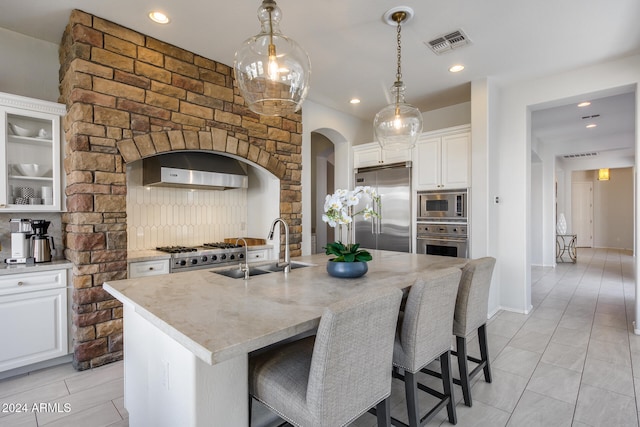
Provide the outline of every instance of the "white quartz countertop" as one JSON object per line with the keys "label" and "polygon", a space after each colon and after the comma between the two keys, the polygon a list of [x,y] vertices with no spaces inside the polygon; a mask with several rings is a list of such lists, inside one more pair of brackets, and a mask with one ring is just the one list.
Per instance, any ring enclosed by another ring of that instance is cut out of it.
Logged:
{"label": "white quartz countertop", "polygon": [[373,250],[368,273],[361,278],[351,279],[332,278],[326,271],[327,256],[322,254],[300,257],[293,260],[316,265],[294,269],[288,274],[277,272],[253,276],[248,280],[230,278],[215,273],[210,269],[106,282],[103,288],[123,303],[132,305],[136,312],[160,330],[171,337],[208,364],[215,364],[261,348],[317,327],[324,308],[332,303],[355,295],[364,288],[387,287],[407,288],[421,275],[428,275],[430,270],[464,266],[466,259]]}
{"label": "white quartz countertop", "polygon": [[8,264],[4,263],[0,264],[0,276],[5,275],[27,273],[55,270],[64,269],[69,269],[73,267],[73,265],[70,261],[64,260],[54,260],[49,262],[29,264]]}

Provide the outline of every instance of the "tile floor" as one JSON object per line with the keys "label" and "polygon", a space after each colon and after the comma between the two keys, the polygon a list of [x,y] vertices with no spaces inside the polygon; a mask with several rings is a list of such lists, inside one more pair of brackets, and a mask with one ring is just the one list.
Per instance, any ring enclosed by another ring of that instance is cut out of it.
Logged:
{"label": "tile floor", "polygon": [[[458,402],[458,426],[517,427],[542,426],[638,426],[638,404],[636,399],[640,396],[640,337],[633,334],[634,295],[633,258],[627,251],[579,249],[577,264],[559,264],[555,269],[533,267],[532,272],[532,301],[534,308],[527,316],[502,310],[488,322],[488,329],[493,382],[488,385],[481,377],[476,379],[472,392],[474,403],[471,409]],[[76,372],[67,364],[0,381],[0,404],[21,402],[29,404],[26,413],[9,413],[0,411],[0,426],[62,426],[67,427],[128,426],[127,413],[123,406],[123,382],[122,361],[86,372]],[[406,421],[402,383],[394,380],[392,398],[392,415]],[[366,414],[353,423],[353,427],[371,427],[376,425],[374,416]],[[32,404],[45,402],[58,411],[32,411]],[[448,425],[445,410],[427,425]],[[422,403],[427,406],[432,398],[424,393]],[[424,376],[423,382],[437,384],[435,379]],[[475,338],[468,344],[471,349],[478,348]],[[455,386],[456,398],[461,399],[460,387]]]}

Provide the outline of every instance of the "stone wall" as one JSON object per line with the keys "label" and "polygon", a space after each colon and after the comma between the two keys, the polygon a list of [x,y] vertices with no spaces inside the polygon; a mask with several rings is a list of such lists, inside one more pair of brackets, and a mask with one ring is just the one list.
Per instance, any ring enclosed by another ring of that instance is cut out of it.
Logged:
{"label": "stone wall", "polygon": [[62,219],[66,249],[65,257],[72,262],[74,367],[84,369],[122,359],[122,305],[101,288],[104,281],[127,278],[126,194],[125,163],[167,151],[202,150],[235,154],[264,167],[280,179],[280,215],[290,224],[291,256],[301,255],[301,156],[302,126],[300,114],[281,117],[258,116],[248,110],[234,83],[231,67],[203,57],[78,10],[74,10],[64,33],[60,51],[60,101],[68,105],[64,125],[66,140],[65,159],[67,210]]}

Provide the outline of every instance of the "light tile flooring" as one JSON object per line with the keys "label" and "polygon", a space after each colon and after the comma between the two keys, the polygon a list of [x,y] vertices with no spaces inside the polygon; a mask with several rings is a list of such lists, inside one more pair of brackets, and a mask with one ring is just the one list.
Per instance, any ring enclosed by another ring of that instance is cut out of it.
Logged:
{"label": "light tile flooring", "polygon": [[[627,251],[578,249],[578,264],[559,264],[555,269],[534,267],[532,273],[532,301],[534,308],[528,315],[502,311],[489,321],[488,326],[493,382],[488,385],[482,377],[476,379],[472,391],[473,407],[469,408],[458,402],[458,426],[516,427],[583,426],[638,426],[638,404],[636,399],[640,396],[640,337],[633,334],[635,284],[633,276],[633,259]],[[21,413],[0,412],[0,426],[128,426],[127,412],[123,407],[123,382],[122,361],[89,371],[76,372],[67,364],[0,381],[0,405],[26,402],[28,411]],[[392,414],[406,422],[402,383],[394,380],[392,396]],[[377,424],[373,415],[365,414],[351,425],[358,427],[371,427]],[[427,425],[448,425],[445,410]],[[33,412],[33,403],[52,403],[48,408]],[[424,393],[421,401],[425,408],[433,399]],[[423,382],[437,384],[437,380],[424,376]],[[477,349],[477,339],[469,342],[470,349]],[[456,398],[461,399],[460,387],[455,386]]]}

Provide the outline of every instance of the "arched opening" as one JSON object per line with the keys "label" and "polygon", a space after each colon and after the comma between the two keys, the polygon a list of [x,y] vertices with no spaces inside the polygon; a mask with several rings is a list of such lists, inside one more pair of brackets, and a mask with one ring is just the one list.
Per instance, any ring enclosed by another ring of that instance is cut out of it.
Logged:
{"label": "arched opening", "polygon": [[322,252],[322,249],[327,243],[335,240],[334,229],[326,224],[322,219],[324,208],[324,202],[326,195],[335,192],[335,148],[333,142],[322,134],[312,132],[311,135],[311,208],[311,253],[315,253]]}
{"label": "arched opening", "polygon": [[[143,250],[161,246],[196,246],[211,242],[221,242],[226,238],[249,237],[262,238],[266,237],[271,221],[279,216],[280,196],[280,180],[266,169],[237,156],[226,155],[244,162],[249,182],[248,188],[221,190],[144,186],[142,178],[142,160],[127,163],[126,170],[127,198],[126,202],[127,224],[127,247],[128,251]],[[200,150],[196,151],[205,156],[209,153],[222,154],[217,152]]]}

